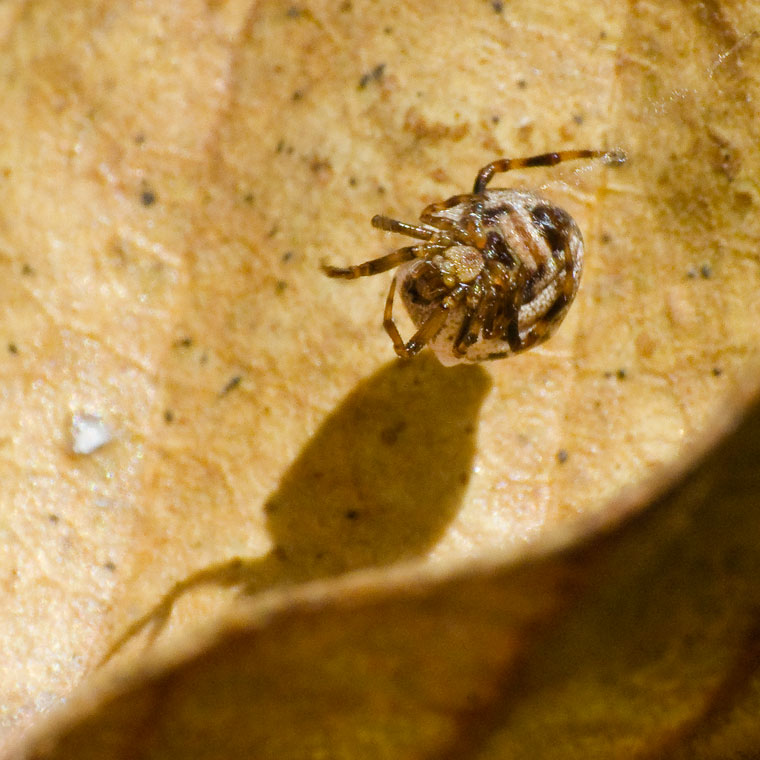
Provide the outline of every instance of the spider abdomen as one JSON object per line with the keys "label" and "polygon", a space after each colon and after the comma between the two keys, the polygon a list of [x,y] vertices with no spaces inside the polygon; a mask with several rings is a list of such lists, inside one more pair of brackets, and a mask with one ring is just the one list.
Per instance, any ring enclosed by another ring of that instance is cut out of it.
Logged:
{"label": "spider abdomen", "polygon": [[[455,245],[446,250],[456,250],[456,257],[445,254],[406,263],[398,272],[402,300],[416,327],[423,325],[441,301],[440,297],[420,299],[420,293],[431,288],[420,283],[436,280],[436,270],[441,274],[438,292],[445,290],[457,299],[449,307],[447,320],[428,343],[441,362],[447,365],[503,357],[523,351],[547,339],[561,323],[578,289],[583,266],[583,243],[580,230],[567,212],[538,195],[521,190],[491,190],[480,196],[464,196],[460,202],[440,212],[422,213],[425,223],[453,225],[471,235],[472,246]],[[475,277],[443,280],[448,261],[453,258],[482,262]]]}

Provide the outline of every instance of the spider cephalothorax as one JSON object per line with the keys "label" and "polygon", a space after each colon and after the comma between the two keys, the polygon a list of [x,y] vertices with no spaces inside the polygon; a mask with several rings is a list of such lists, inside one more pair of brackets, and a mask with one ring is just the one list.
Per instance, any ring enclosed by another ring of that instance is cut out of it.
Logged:
{"label": "spider cephalothorax", "polygon": [[[502,159],[488,164],[478,173],[472,194],[457,195],[425,208],[420,217],[422,225],[410,225],[381,215],[371,220],[376,228],[397,232],[426,242],[402,248],[380,258],[344,268],[324,266],[327,276],[351,279],[379,273],[398,266],[386,300],[383,323],[398,355],[408,359],[428,344],[444,365],[501,358],[523,351],[546,340],[562,321],[578,289],[583,265],[583,242],[581,232],[567,211],[531,192],[514,189],[485,189],[493,175],[513,168],[554,165],[568,159],[601,158],[616,164],[625,160],[620,151],[573,150],[519,159]],[[418,331],[404,343],[391,316],[397,281],[400,285],[401,297]]]}

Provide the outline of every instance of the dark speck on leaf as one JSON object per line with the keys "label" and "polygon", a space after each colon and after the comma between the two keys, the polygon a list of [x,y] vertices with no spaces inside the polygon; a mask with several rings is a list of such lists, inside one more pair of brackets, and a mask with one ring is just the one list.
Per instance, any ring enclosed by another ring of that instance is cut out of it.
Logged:
{"label": "dark speck on leaf", "polygon": [[623,368],[619,368],[616,373],[616,376],[618,380],[622,380],[626,379],[627,375],[627,371]]}
{"label": "dark speck on leaf", "polygon": [[275,288],[277,293],[280,294],[284,292],[287,289],[288,285],[287,281],[283,280],[277,280]]}
{"label": "dark speck on leaf", "polygon": [[242,375],[237,375],[232,377],[224,387],[220,393],[220,396],[224,396],[233,390],[238,387],[242,380]]}
{"label": "dark speck on leaf", "polygon": [[345,517],[350,520],[354,520],[358,519],[359,515],[359,511],[351,509],[345,512]]}
{"label": "dark speck on leaf", "polygon": [[370,71],[362,75],[359,81],[359,89],[365,89],[370,82],[375,81],[379,81],[383,76],[386,64],[384,63],[379,64]]}
{"label": "dark speck on leaf", "polygon": [[562,464],[566,462],[569,456],[567,450],[563,449],[559,449],[556,456],[558,463]]}
{"label": "dark speck on leaf", "polygon": [[164,411],[164,421],[168,424],[172,423],[174,419],[174,414],[172,410],[168,409]]}
{"label": "dark speck on leaf", "polygon": [[26,276],[34,275],[34,271],[32,267],[28,264],[24,264],[22,267],[22,274]]}
{"label": "dark speck on leaf", "polygon": [[156,201],[156,196],[155,192],[149,189],[144,189],[141,193],[140,198],[143,205],[147,207],[152,206]]}
{"label": "dark speck on leaf", "polygon": [[19,350],[16,344],[12,342],[8,344],[8,352],[14,355],[18,354]]}
{"label": "dark speck on leaf", "polygon": [[708,264],[703,264],[700,269],[700,274],[702,278],[707,279],[711,278],[712,274],[712,267]]}
{"label": "dark speck on leaf", "polygon": [[713,376],[717,377],[722,375],[722,371],[723,372],[721,368],[716,366],[717,367],[713,367],[712,372]]}
{"label": "dark speck on leaf", "polygon": [[499,0],[493,0],[491,4],[491,5],[493,9],[496,13],[502,13],[504,8],[504,3]]}
{"label": "dark speck on leaf", "polygon": [[48,521],[52,523],[58,523],[60,519],[59,516],[53,513],[49,513],[51,514],[48,514]]}

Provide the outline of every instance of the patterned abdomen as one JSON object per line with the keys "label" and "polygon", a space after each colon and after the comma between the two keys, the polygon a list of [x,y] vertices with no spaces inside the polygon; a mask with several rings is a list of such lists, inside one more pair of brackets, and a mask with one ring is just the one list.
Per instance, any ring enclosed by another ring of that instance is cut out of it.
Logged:
{"label": "patterned abdomen", "polygon": [[538,195],[523,190],[487,190],[478,204],[469,199],[435,214],[463,231],[475,245],[455,246],[429,261],[411,261],[398,271],[402,300],[416,326],[423,324],[439,300],[437,293],[451,289],[451,282],[445,283],[436,274],[441,271],[458,271],[458,259],[466,257],[469,263],[476,254],[483,261],[479,273],[467,282],[458,283],[465,294],[451,306],[447,320],[429,343],[442,363],[474,362],[505,357],[527,349],[547,339],[561,323],[578,289],[583,265],[583,242],[580,230],[567,212]]}

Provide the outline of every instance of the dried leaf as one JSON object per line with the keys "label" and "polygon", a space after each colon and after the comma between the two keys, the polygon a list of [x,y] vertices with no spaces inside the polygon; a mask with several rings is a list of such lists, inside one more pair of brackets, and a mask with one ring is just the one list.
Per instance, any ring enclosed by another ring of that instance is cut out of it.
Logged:
{"label": "dried leaf", "polygon": [[[715,757],[754,751],[749,675],[755,667],[757,529],[750,507],[756,484],[740,456],[752,438],[736,440],[663,501],[609,537],[590,537],[647,501],[611,498],[676,460],[694,441],[714,439],[718,415],[757,356],[758,222],[758,11],[728,3],[632,5],[405,1],[382,9],[371,3],[199,2],[158,8],[123,2],[18,3],[3,8],[0,249],[4,367],[2,553],[2,725],[20,731],[108,657],[112,668],[84,681],[75,707],[20,756],[267,756],[434,757],[677,755]],[[539,188],[574,214],[586,238],[586,272],[578,299],[559,333],[543,349],[487,367],[440,368],[430,356],[398,365],[380,325],[388,276],[341,284],[320,276],[319,261],[355,262],[379,255],[397,243],[367,225],[375,212],[413,221],[424,204],[470,188],[477,168],[498,155],[526,155],[565,147],[620,147],[630,159],[623,168],[588,163],[503,177],[505,183]],[[79,414],[103,421],[113,439],[88,454],[74,454],[68,430]],[[142,671],[145,645],[159,635],[157,653]],[[586,535],[588,542],[555,554],[549,548]]]}
{"label": "dried leaf", "polygon": [[535,556],[515,565],[490,564],[449,578],[423,579],[409,571],[333,585],[332,594],[310,587],[274,610],[259,603],[226,624],[223,633],[186,656],[148,671],[114,693],[91,693],[71,711],[79,717],[17,757],[51,758],[80,757],[304,758],[316,756],[450,758],[558,757],[724,758],[752,756],[759,744],[760,623],[758,477],[754,463],[760,455],[760,408],[758,404],[743,425],[711,455],[636,519],[577,548]]}

